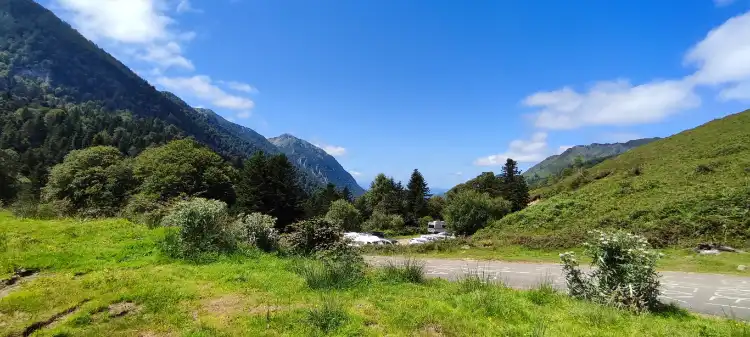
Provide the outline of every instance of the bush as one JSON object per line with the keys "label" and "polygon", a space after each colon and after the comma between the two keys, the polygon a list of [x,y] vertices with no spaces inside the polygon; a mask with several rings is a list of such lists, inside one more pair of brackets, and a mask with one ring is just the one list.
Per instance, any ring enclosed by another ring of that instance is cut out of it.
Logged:
{"label": "bush", "polygon": [[64,200],[56,200],[46,203],[37,203],[36,201],[28,200],[19,200],[10,205],[10,209],[14,216],[21,218],[26,218],[44,220],[59,218],[62,218],[74,214],[73,209],[69,202],[63,199]]}
{"label": "bush", "polygon": [[277,250],[279,246],[279,235],[275,228],[276,222],[276,218],[271,216],[260,213],[252,213],[248,215],[241,215],[234,223],[234,229],[237,238],[241,241],[256,247],[264,251],[269,252]]}
{"label": "bush", "polygon": [[599,231],[594,231],[591,240],[585,244],[585,253],[592,258],[592,272],[586,276],[579,268],[579,264],[573,252],[560,254],[569,292],[571,296],[638,312],[655,309],[658,305],[659,287],[659,276],[656,271],[655,266],[660,254],[651,250],[645,238],[624,232],[607,233]]}
{"label": "bush", "polygon": [[425,279],[424,272],[425,266],[425,262],[416,259],[408,258],[399,262],[393,261],[389,261],[387,265],[381,269],[381,279],[388,282],[402,283],[400,282],[409,283],[423,283]]}
{"label": "bush", "polygon": [[385,230],[400,233],[404,231],[405,221],[401,215],[393,214],[387,214],[380,211],[375,211],[367,221],[362,224],[362,229],[368,231],[372,231]]}
{"label": "bush", "polygon": [[234,248],[234,240],[229,224],[226,204],[220,201],[197,198],[177,203],[169,214],[162,219],[162,225],[179,227],[173,238],[167,238],[168,245],[167,249],[171,256],[192,258],[204,253],[216,253],[228,251]]}
{"label": "bush", "polygon": [[485,227],[488,222],[492,220],[501,218],[510,212],[511,207],[511,203],[501,198],[492,198],[488,193],[480,193],[473,190],[464,190],[450,197],[444,211],[444,215],[449,229],[457,235],[471,235],[480,229]]}
{"label": "bush", "polygon": [[124,217],[132,222],[142,224],[152,228],[160,225],[162,220],[169,212],[171,208],[177,201],[165,202],[160,200],[158,195],[140,193],[131,197],[121,213],[123,217]]}
{"label": "bush", "polygon": [[338,226],[346,231],[356,231],[360,229],[361,222],[360,213],[353,205],[346,200],[340,199],[342,200],[337,200],[332,203],[325,217],[327,221]]}
{"label": "bush", "polygon": [[309,256],[315,253],[331,249],[343,239],[343,233],[339,227],[321,218],[316,218],[298,222],[291,225],[292,232],[284,237],[285,244],[290,252],[294,254]]}

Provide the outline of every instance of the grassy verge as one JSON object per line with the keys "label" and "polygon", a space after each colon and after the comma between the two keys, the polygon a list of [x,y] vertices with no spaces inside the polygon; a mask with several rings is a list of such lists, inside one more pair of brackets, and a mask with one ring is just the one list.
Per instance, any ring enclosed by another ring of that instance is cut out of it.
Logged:
{"label": "grassy verge", "polygon": [[[440,258],[490,260],[538,263],[560,263],[559,254],[567,250],[539,250],[526,248],[518,245],[506,245],[494,247],[479,247],[473,246],[468,242],[458,242],[454,244],[445,243],[405,246],[368,247],[366,253],[370,255],[402,255]],[[688,249],[663,249],[664,256],[659,262],[657,266],[659,270],[707,273],[715,273],[750,276],[750,253],[722,253],[718,255],[700,255]],[[748,266],[748,270],[737,270],[739,265]],[[580,256],[583,249],[571,249]]]}
{"label": "grassy verge", "polygon": [[[195,264],[165,258],[159,253],[158,244],[164,232],[149,229],[121,220],[78,221],[74,220],[44,221],[19,220],[0,212],[0,230],[3,234],[0,255],[3,273],[9,275],[16,268],[39,268],[39,274],[0,290],[0,335],[21,335],[31,327],[36,327],[33,336],[306,336],[314,335],[401,336],[442,336],[487,335],[518,336],[710,336],[747,335],[750,331],[745,324],[723,319],[694,316],[681,311],[636,315],[571,299],[544,288],[525,292],[467,282],[452,283],[440,280],[418,280],[410,274],[419,266],[404,266],[402,271],[368,271],[362,281],[339,290],[312,289],[296,269],[300,261],[259,253],[218,257],[211,263]],[[400,281],[383,276],[388,272],[402,274]]]}

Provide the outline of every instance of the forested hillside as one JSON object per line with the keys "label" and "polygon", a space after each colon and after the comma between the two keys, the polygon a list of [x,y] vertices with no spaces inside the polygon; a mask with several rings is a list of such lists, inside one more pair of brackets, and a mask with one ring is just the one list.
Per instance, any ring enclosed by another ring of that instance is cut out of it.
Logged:
{"label": "forested hillside", "polygon": [[690,245],[700,241],[723,242],[745,246],[750,238],[750,109],[706,124],[691,130],[638,147],[588,169],[582,169],[552,186],[532,192],[543,197],[539,203],[495,222],[477,235],[481,237],[498,239],[540,248],[571,247],[580,244],[588,231],[594,229],[621,229],[644,234],[656,245]]}
{"label": "forested hillside", "polygon": [[[150,145],[157,145],[176,137],[191,137],[206,145],[236,165],[257,151],[275,154],[281,152],[263,137],[252,130],[229,122],[210,111],[194,109],[172,94],[160,92],[117,60],[88,40],[48,10],[31,0],[0,0],[0,100],[0,130],[14,130],[13,135],[4,132],[2,148],[13,150],[24,159],[22,173],[30,175],[36,187],[44,185],[41,172],[60,160],[68,151],[84,147],[111,138],[116,146],[125,151],[137,152]],[[299,167],[304,185],[311,189],[325,185],[326,180]],[[54,115],[63,117],[51,120],[52,124],[41,125],[49,109],[56,109]],[[63,130],[57,130],[59,119],[68,126]],[[19,109],[30,111],[13,115]],[[98,134],[99,138],[95,143],[93,137]],[[55,146],[42,150],[43,146]],[[122,129],[129,132],[125,137]],[[77,125],[75,131],[70,125]]]}
{"label": "forested hillside", "polygon": [[569,148],[559,155],[554,155],[549,157],[525,171],[523,175],[529,183],[533,185],[552,176],[561,174],[563,170],[574,165],[578,159],[581,165],[593,164],[591,166],[612,157],[659,139],[660,138],[643,138],[621,143],[580,145]]}

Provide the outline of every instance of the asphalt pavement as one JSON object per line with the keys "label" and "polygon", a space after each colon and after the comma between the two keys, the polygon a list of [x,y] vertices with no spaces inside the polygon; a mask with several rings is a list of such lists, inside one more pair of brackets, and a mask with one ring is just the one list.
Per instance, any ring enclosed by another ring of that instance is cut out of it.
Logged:
{"label": "asphalt pavement", "polygon": [[[676,304],[691,311],[706,314],[738,318],[750,321],[750,277],[745,277],[714,274],[679,272],[660,272],[662,288],[662,302]],[[426,276],[452,280],[456,280],[470,273],[478,273],[493,280],[498,280],[513,288],[524,289],[533,288],[544,282],[550,282],[556,289],[565,290],[565,281],[560,264],[519,263],[515,262],[420,258],[426,265],[425,272]],[[392,261],[404,259],[397,257],[366,257],[367,262],[376,266]]]}

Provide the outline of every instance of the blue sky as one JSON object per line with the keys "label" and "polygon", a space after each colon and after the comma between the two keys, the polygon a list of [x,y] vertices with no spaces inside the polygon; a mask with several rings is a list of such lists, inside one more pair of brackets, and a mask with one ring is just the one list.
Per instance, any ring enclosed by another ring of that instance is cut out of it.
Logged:
{"label": "blue sky", "polygon": [[667,136],[748,107],[750,88],[750,0],[643,1],[414,1],[392,0],[364,1],[324,0],[48,0],[44,4],[162,90],[171,90],[193,105],[211,109],[270,138],[288,132],[325,148],[366,187],[379,171],[405,181],[414,167],[421,170],[432,187],[450,187],[486,171],[498,171],[507,156],[520,161],[524,169],[570,145],[623,141],[642,137]]}

